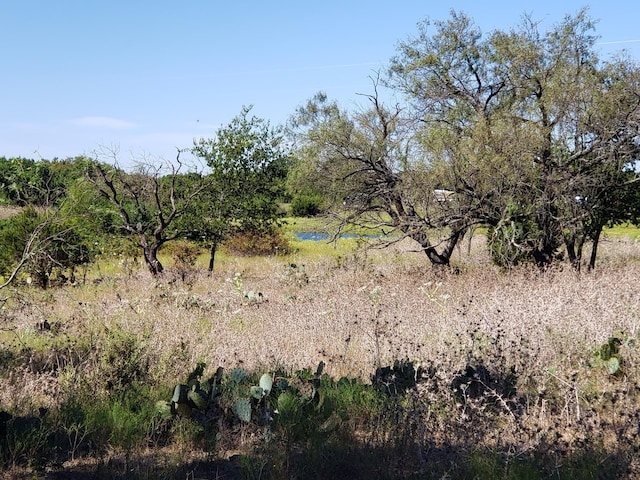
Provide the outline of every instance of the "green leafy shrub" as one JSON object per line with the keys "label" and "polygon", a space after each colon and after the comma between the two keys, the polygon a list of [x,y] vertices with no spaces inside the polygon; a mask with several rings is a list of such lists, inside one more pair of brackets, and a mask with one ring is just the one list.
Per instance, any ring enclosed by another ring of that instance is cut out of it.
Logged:
{"label": "green leafy shrub", "polygon": [[318,215],[322,210],[322,206],[323,200],[321,196],[316,194],[299,194],[292,199],[291,206],[291,215],[298,217],[310,217]]}
{"label": "green leafy shrub", "polygon": [[6,275],[22,261],[27,248],[29,254],[24,267],[38,286],[46,289],[50,284],[50,280],[54,274],[66,281],[65,270],[70,269],[73,278],[74,267],[89,263],[89,251],[72,222],[68,219],[55,218],[52,214],[45,214],[31,207],[24,209],[17,214],[6,220],[0,221],[0,275]]}
{"label": "green leafy shrub", "polygon": [[56,428],[59,445],[66,446],[68,455],[73,459],[86,454],[102,454],[111,449],[116,448],[128,451],[146,443],[152,430],[155,413],[151,399],[154,394],[148,385],[137,383],[115,394],[107,392],[79,391],[72,394],[60,405],[52,423]]}
{"label": "green leafy shrub", "polygon": [[55,443],[53,439],[53,431],[42,414],[40,417],[14,415],[0,410],[0,469],[18,465],[28,466],[36,471],[42,471],[55,452]]}
{"label": "green leafy shrub", "polygon": [[99,453],[114,447],[129,450],[144,444],[147,437],[154,413],[148,395],[143,395],[139,389],[132,389],[120,398],[109,396],[91,405],[87,403],[87,421],[89,429],[92,433],[91,438],[92,443],[97,449]]}
{"label": "green leafy shrub", "polygon": [[185,241],[175,241],[169,243],[166,248],[169,254],[173,257],[174,263],[174,268],[176,272],[180,277],[183,282],[187,282],[193,275],[198,257],[200,253],[200,249],[196,245],[191,242]]}
{"label": "green leafy shrub", "polygon": [[103,344],[100,349],[98,378],[101,382],[103,388],[112,393],[124,392],[136,383],[146,379],[148,370],[148,360],[145,355],[145,351],[134,334],[120,330],[108,330]]}
{"label": "green leafy shrub", "polygon": [[536,220],[534,205],[523,205],[512,201],[508,204],[501,220],[496,225],[489,228],[487,234],[487,245],[493,261],[497,265],[504,268],[510,268],[525,263],[535,262],[540,264],[549,262],[552,258],[560,244],[557,240],[548,245],[544,244],[546,236],[539,226]]}
{"label": "green leafy shrub", "polygon": [[175,241],[167,244],[166,251],[173,257],[175,268],[182,270],[192,269],[195,265],[201,250],[196,245],[191,242],[185,241]]}

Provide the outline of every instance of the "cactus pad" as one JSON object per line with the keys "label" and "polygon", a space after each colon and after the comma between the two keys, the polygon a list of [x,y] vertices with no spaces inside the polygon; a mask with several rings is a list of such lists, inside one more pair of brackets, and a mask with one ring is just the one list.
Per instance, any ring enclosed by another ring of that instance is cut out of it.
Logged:
{"label": "cactus pad", "polygon": [[260,387],[263,391],[263,395],[265,396],[269,395],[273,385],[273,378],[268,374],[263,374],[260,379],[259,381],[259,385]]}
{"label": "cactus pad", "polygon": [[246,372],[241,368],[235,368],[231,371],[230,375],[231,379],[237,384],[241,383],[246,377]]}
{"label": "cactus pad", "polygon": [[240,420],[248,423],[251,419],[251,406],[250,399],[246,398],[240,398],[233,403],[232,410],[233,412]]}

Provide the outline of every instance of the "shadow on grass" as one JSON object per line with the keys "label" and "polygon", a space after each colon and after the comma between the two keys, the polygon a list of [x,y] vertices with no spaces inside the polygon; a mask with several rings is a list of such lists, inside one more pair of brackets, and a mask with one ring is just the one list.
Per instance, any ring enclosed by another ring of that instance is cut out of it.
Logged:
{"label": "shadow on grass", "polygon": [[[298,450],[287,457],[275,449],[252,455],[236,455],[227,460],[191,460],[178,465],[156,465],[156,458],[143,456],[127,461],[114,459],[98,465],[72,467],[49,472],[41,478],[56,480],[192,479],[368,479],[578,479],[619,480],[632,477],[629,471],[631,453],[623,450],[609,452],[588,448],[561,458],[550,450],[540,449],[525,457],[508,459],[496,453],[473,449],[472,445],[419,448],[402,451],[392,448],[373,448],[355,444],[329,444],[314,450]],[[32,475],[21,478],[39,478]]]}
{"label": "shadow on grass", "polygon": [[[604,423],[596,411],[590,420],[599,419],[601,431],[581,438],[600,438],[592,441],[567,441],[563,436],[584,433],[589,412],[583,411],[582,420],[568,426],[552,415],[545,424],[529,425],[522,409],[522,399],[515,390],[516,380],[513,371],[504,368],[490,369],[480,362],[457,372],[450,384],[440,384],[435,369],[415,370],[412,363],[399,361],[392,366],[378,369],[373,379],[373,391],[386,399],[378,409],[371,408],[366,415],[346,415],[331,428],[323,428],[333,416],[323,417],[319,412],[333,400],[357,399],[372,392],[371,387],[347,379],[336,382],[324,376],[326,399],[322,402],[304,404],[309,407],[289,424],[283,421],[280,435],[274,435],[268,443],[264,441],[258,424],[233,430],[240,420],[229,418],[218,425],[227,429],[229,448],[236,448],[230,458],[190,447],[185,443],[138,444],[129,450],[121,445],[120,450],[82,455],[78,448],[75,461],[69,461],[68,448],[62,447],[64,436],[46,423],[44,413],[39,417],[18,417],[0,411],[0,455],[5,469],[3,478],[72,480],[213,479],[456,479],[516,480],[571,479],[616,480],[639,478],[638,441],[631,434],[635,430],[621,431],[618,425]],[[614,432],[618,442],[602,442]],[[440,402],[428,399],[430,395],[440,394]],[[330,397],[331,388],[343,396]],[[279,414],[285,416],[282,403]]]}

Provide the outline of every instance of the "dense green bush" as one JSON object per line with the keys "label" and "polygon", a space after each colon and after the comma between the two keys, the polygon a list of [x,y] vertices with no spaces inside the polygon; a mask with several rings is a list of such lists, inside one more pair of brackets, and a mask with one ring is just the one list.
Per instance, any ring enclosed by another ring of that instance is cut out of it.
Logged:
{"label": "dense green bush", "polygon": [[298,217],[308,217],[318,215],[322,210],[323,199],[320,195],[308,194],[299,194],[292,199],[291,206],[291,215]]}
{"label": "dense green bush", "polygon": [[133,334],[120,330],[109,330],[106,334],[104,344],[99,347],[99,376],[100,384],[96,385],[103,388],[107,391],[117,395],[127,391],[138,382],[143,382],[147,379],[148,361],[144,347]]}
{"label": "dense green bush", "polygon": [[550,240],[538,225],[534,205],[523,205],[512,201],[508,205],[503,217],[498,224],[489,228],[487,234],[487,243],[493,262],[497,265],[504,268],[510,268],[522,263],[537,263],[541,265],[546,264],[555,258],[560,244],[557,239]]}
{"label": "dense green bush", "polygon": [[54,214],[39,211],[29,206],[7,220],[0,221],[0,275],[6,275],[23,262],[23,267],[31,276],[35,283],[44,288],[48,287],[53,274],[57,274],[59,278],[67,279],[63,272],[68,269],[73,282],[75,268],[90,261],[90,251],[71,218],[58,217]]}

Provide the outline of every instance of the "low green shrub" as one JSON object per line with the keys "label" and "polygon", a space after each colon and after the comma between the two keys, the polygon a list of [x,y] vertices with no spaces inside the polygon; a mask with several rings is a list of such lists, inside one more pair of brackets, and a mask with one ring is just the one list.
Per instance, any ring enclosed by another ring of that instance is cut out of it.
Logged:
{"label": "low green shrub", "polygon": [[116,393],[125,392],[135,383],[146,379],[148,370],[148,360],[144,348],[134,334],[117,329],[106,331],[104,342],[99,348],[100,353],[97,378],[101,381],[101,386],[109,392]]}
{"label": "low green shrub", "polygon": [[46,413],[43,409],[38,416],[29,416],[13,415],[4,411],[0,411],[0,470],[20,465],[27,466],[35,471],[42,471],[54,457],[56,448],[53,430],[46,418]]}
{"label": "low green shrub", "polygon": [[322,210],[323,201],[322,196],[313,194],[299,194],[292,199],[291,206],[291,215],[298,217],[310,217],[318,215]]}
{"label": "low green shrub", "polygon": [[163,252],[168,254],[174,259],[174,267],[178,269],[192,269],[195,265],[199,255],[200,255],[201,251],[199,247],[191,242],[187,241],[175,241],[167,243],[167,244]]}

